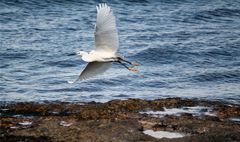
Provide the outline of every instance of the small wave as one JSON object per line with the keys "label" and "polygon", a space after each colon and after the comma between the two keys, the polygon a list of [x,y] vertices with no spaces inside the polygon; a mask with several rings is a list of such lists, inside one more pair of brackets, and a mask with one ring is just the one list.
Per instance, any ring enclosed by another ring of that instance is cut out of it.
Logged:
{"label": "small wave", "polygon": [[193,75],[192,80],[200,82],[213,81],[217,81],[226,82],[231,83],[229,82],[234,82],[236,83],[240,81],[240,71],[236,70],[234,71],[226,71],[212,72],[208,72],[194,76]]}
{"label": "small wave", "polygon": [[146,81],[148,82],[144,82],[144,83],[140,85],[140,82],[139,85],[143,87],[157,88],[164,88],[168,86],[169,85],[165,82],[159,81]]}
{"label": "small wave", "polygon": [[218,17],[239,17],[240,15],[240,10],[238,9],[233,9],[219,8],[220,9],[216,9],[211,11],[208,11],[202,12],[208,15],[210,15]]}
{"label": "small wave", "polygon": [[1,66],[0,64],[0,68],[7,68],[11,65],[7,64],[2,64]]}
{"label": "small wave", "polygon": [[66,92],[64,93],[69,92],[81,92],[85,91],[90,92],[94,92],[101,91],[101,90],[100,88],[96,88],[95,86],[95,88],[91,87],[81,87],[77,88],[67,88],[53,89],[37,89],[36,91],[39,93],[51,93],[62,92]]}
{"label": "small wave", "polygon": [[129,3],[148,3],[150,1],[146,0],[123,0]]}
{"label": "small wave", "polygon": [[59,61],[47,61],[42,63],[45,65],[50,66],[65,67],[75,67],[79,64],[79,60],[61,60]]}
{"label": "small wave", "polygon": [[16,60],[21,59],[27,59],[28,57],[27,53],[14,53],[2,52],[4,53],[0,53],[0,59],[12,59]]}
{"label": "small wave", "polygon": [[[230,66],[238,66],[239,63],[237,59],[238,59],[239,55],[239,49],[234,49],[229,47],[226,47],[222,48],[218,48],[205,50],[197,52],[192,54],[194,57],[194,63],[198,63],[199,66],[214,65],[225,67]],[[232,60],[235,59],[237,60]]]}
{"label": "small wave", "polygon": [[96,84],[100,87],[101,87],[108,86],[106,87],[113,86],[121,85],[125,84],[125,85],[132,82],[131,81],[131,80],[125,77],[115,77],[117,78],[103,79],[95,79],[89,82],[92,84]]}
{"label": "small wave", "polygon": [[[158,1],[158,2],[164,3],[164,4],[183,4],[183,3],[188,3],[188,0],[160,0],[160,1]],[[157,1],[156,2],[157,2]]]}
{"label": "small wave", "polygon": [[167,46],[163,48],[149,48],[140,52],[136,54],[133,58],[138,60],[142,63],[147,64],[167,64],[183,62],[188,62],[190,58],[191,54],[190,52],[183,51],[175,48],[173,47],[167,47]]}
{"label": "small wave", "polygon": [[223,59],[228,59],[232,60],[234,57],[238,57],[238,56],[237,52],[234,52],[234,50],[218,49],[209,49],[211,50],[207,50],[196,53],[196,55],[200,56],[198,57],[206,58],[210,58],[217,59],[219,61]]}
{"label": "small wave", "polygon": [[218,9],[211,10],[205,11],[201,11],[195,14],[193,18],[193,20],[198,20],[208,22],[226,22],[233,21],[240,16],[240,10],[238,9],[226,9],[220,8]]}

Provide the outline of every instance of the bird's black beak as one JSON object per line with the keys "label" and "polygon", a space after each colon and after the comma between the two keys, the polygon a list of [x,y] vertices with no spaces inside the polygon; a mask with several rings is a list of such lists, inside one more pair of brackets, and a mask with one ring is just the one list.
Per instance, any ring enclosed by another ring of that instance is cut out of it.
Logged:
{"label": "bird's black beak", "polygon": [[66,56],[76,56],[78,54],[76,53],[70,53]]}

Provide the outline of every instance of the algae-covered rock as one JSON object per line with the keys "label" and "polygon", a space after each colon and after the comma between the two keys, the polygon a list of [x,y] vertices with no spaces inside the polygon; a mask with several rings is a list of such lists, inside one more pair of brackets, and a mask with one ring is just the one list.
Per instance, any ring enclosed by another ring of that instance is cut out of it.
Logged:
{"label": "algae-covered rock", "polygon": [[[240,141],[240,122],[231,120],[238,120],[240,113],[240,109],[239,105],[231,104],[225,104],[218,102],[211,102],[204,100],[195,100],[175,98],[167,98],[169,99],[147,100],[138,99],[118,100],[114,100],[104,103],[89,102],[91,103],[76,103],[52,102],[44,103],[21,103],[2,105],[0,109],[0,136],[1,142],[8,141],[91,141],[100,142],[104,141],[129,142],[142,141],[140,142],[159,141],[171,142],[200,141]],[[165,131],[182,133],[185,137],[170,139],[165,138],[159,139],[150,136],[143,133],[144,130]],[[199,111],[200,115],[193,114],[186,109],[182,113],[175,115],[174,112],[168,113],[164,108],[171,108],[169,110],[178,110],[182,108],[191,107],[189,106],[202,108]],[[150,112],[157,114],[159,112],[165,115],[152,115]],[[229,119],[230,117],[236,119]],[[208,112],[210,110],[213,112]]]}

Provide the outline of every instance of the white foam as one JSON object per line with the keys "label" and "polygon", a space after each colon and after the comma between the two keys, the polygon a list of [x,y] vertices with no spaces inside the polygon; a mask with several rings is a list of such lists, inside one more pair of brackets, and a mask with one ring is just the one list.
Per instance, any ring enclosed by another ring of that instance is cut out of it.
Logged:
{"label": "white foam", "polygon": [[56,111],[53,111],[49,112],[56,115],[60,113]]}
{"label": "white foam", "polygon": [[240,122],[240,118],[236,117],[232,117],[230,118],[229,119],[229,120],[237,122]]}
{"label": "white foam", "polygon": [[170,115],[179,116],[183,113],[188,113],[193,115],[194,116],[201,116],[205,115],[212,116],[216,116],[216,115],[212,110],[211,108],[202,106],[193,106],[195,107],[190,107],[174,108],[165,108],[164,106],[164,111],[151,111],[153,110],[147,111],[143,111],[139,113],[144,114],[152,115],[154,117],[163,117],[167,115]]}
{"label": "white foam", "polygon": [[162,131],[156,131],[150,130],[146,130],[144,131],[143,132],[143,133],[151,136],[155,138],[161,139],[159,138],[180,138],[186,136],[183,134],[174,132]]}
{"label": "white foam", "polygon": [[20,122],[17,124],[24,126],[28,126],[32,125],[32,122],[28,121],[22,121],[24,122]]}
{"label": "white foam", "polygon": [[12,116],[14,117],[23,117],[23,115],[17,114],[15,115]]}
{"label": "white foam", "polygon": [[8,111],[10,109],[0,109],[3,111]]}
{"label": "white foam", "polygon": [[65,121],[62,121],[58,124],[65,127],[68,127],[72,125],[74,123],[69,123]]}

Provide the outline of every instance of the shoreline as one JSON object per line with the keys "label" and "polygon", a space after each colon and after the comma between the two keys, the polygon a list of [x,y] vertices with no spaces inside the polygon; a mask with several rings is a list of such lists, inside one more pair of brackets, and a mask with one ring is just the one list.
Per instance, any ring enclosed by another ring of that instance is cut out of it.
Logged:
{"label": "shoreline", "polygon": [[[31,103],[31,102],[1,105],[0,108],[0,138],[2,142],[13,141],[94,141],[98,142],[103,141],[166,141],[175,141],[179,142],[190,141],[240,141],[240,106],[235,104],[225,104],[220,102],[203,100],[174,98],[165,98],[167,99],[148,100],[136,99],[118,100],[114,100],[104,103],[89,102],[87,103],[52,102],[42,103]],[[157,138],[143,132],[150,131],[153,133],[162,131],[179,133],[184,135],[183,137],[173,138]]]}

